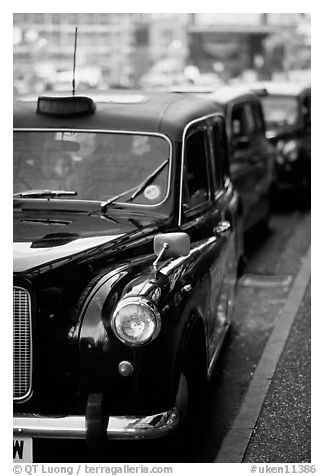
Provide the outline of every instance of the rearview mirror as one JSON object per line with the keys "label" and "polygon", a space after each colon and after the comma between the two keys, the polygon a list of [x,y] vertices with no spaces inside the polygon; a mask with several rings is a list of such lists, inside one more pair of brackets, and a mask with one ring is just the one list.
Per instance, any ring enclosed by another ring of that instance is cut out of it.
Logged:
{"label": "rearview mirror", "polygon": [[163,257],[174,257],[187,256],[190,251],[190,238],[188,234],[181,232],[177,232],[175,233],[169,233],[156,235],[154,239],[154,252],[157,256],[157,259],[154,264],[156,265],[159,260]]}

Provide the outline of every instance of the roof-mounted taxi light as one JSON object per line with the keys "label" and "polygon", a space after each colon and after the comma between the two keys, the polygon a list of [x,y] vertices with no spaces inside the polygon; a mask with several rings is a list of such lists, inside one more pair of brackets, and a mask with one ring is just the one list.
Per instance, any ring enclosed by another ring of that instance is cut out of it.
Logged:
{"label": "roof-mounted taxi light", "polygon": [[63,116],[68,117],[89,115],[94,113],[96,108],[96,104],[91,98],[83,96],[52,97],[42,96],[38,98],[37,107],[37,114],[45,114],[55,116]]}

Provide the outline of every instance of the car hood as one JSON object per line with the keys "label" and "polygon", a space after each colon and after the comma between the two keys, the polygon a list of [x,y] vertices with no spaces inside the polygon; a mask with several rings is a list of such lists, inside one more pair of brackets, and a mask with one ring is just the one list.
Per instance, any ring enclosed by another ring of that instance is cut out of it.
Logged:
{"label": "car hood", "polygon": [[135,241],[147,237],[157,230],[156,224],[158,220],[156,218],[140,217],[135,218],[125,214],[114,213],[110,216],[94,215],[87,213],[65,213],[54,211],[43,211],[17,210],[14,214],[13,229],[14,242],[13,247],[13,268],[15,273],[21,273],[50,264],[52,268],[69,261],[76,261],[98,256],[98,255],[111,249],[117,251],[122,247],[124,251]]}
{"label": "car hood", "polygon": [[53,247],[35,248],[32,247],[32,242],[19,242],[13,244],[14,272],[22,272],[32,268],[38,267],[42,265],[64,260],[64,258],[71,257],[85,251],[96,248],[101,245],[105,245],[111,241],[117,239],[124,235],[111,235],[111,236],[87,238],[76,239],[69,243],[62,245]]}

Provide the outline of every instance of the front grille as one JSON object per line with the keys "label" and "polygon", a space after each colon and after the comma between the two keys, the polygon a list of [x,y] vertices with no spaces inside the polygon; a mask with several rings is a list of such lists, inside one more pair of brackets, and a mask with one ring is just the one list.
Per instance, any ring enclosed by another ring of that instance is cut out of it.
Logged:
{"label": "front grille", "polygon": [[13,290],[13,396],[16,401],[27,399],[31,393],[32,373],[32,351],[31,328],[31,302],[30,295],[27,290],[19,287],[14,287]]}

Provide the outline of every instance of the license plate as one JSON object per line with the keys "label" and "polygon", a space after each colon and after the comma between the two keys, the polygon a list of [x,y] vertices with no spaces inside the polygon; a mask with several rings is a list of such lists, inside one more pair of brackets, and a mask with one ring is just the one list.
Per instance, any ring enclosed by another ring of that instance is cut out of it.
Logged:
{"label": "license plate", "polygon": [[13,439],[13,458],[14,462],[24,462],[28,463],[33,462],[33,449],[32,438],[28,438],[23,437],[19,438]]}

